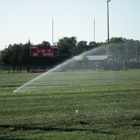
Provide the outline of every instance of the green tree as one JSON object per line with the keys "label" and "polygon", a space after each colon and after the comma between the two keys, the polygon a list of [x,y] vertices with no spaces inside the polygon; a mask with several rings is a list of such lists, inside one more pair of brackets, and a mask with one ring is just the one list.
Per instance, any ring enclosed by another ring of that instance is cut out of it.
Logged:
{"label": "green tree", "polygon": [[85,50],[84,53],[83,52],[81,60],[84,67],[86,70],[86,65],[88,64],[88,60],[89,60],[85,53]]}
{"label": "green tree", "polygon": [[16,44],[14,44],[11,49],[12,54],[10,58],[10,64],[12,65],[13,69],[13,73],[15,73],[15,70],[18,64],[18,60],[19,54],[18,55],[19,50],[19,46]]}
{"label": "green tree", "polygon": [[20,50],[18,59],[19,63],[18,61],[19,65],[19,69],[21,73],[21,67],[24,66],[26,67],[27,72],[29,72],[31,67],[32,61],[31,62],[32,58],[30,56],[30,46],[31,44],[29,40],[26,44],[22,44],[20,47]]}
{"label": "green tree", "polygon": [[97,43],[93,41],[92,41],[90,42],[89,43],[89,49],[93,49],[97,47]]}
{"label": "green tree", "polygon": [[42,43],[37,45],[41,46],[50,46],[50,42],[46,41],[42,41]]}
{"label": "green tree", "polygon": [[125,38],[119,37],[113,37],[110,39],[110,43],[123,43],[127,40]]}
{"label": "green tree", "polygon": [[77,43],[77,47],[78,53],[81,53],[90,49],[88,49],[87,41],[80,41]]}
{"label": "green tree", "polygon": [[77,42],[76,37],[69,37],[71,38],[67,37],[65,37],[61,39],[60,38],[57,44],[59,48],[59,53],[60,55],[69,57],[74,55],[76,52],[76,44]]}
{"label": "green tree", "polygon": [[8,74],[10,71],[10,58],[12,54],[11,50],[12,46],[11,44],[7,47],[9,48],[5,48],[5,49],[1,51],[1,58],[5,65],[6,64],[8,67]]}

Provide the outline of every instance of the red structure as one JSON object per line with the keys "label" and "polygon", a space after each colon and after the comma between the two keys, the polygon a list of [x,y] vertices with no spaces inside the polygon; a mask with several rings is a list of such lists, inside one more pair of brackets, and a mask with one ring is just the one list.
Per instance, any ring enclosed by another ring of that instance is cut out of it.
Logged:
{"label": "red structure", "polygon": [[30,56],[33,57],[49,57],[53,56],[58,55],[58,46],[43,46],[33,45],[31,46],[30,47]]}

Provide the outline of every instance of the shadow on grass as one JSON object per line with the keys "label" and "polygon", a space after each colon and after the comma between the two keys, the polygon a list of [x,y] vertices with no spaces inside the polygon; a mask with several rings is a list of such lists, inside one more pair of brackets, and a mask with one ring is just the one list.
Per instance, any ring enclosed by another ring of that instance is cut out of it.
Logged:
{"label": "shadow on grass", "polygon": [[24,140],[24,139],[12,138],[9,137],[9,138],[0,137],[0,140]]}
{"label": "shadow on grass", "polygon": [[[60,132],[69,132],[84,131],[82,132],[86,131],[89,131],[93,133],[97,133],[110,135],[114,135],[116,133],[105,131],[93,129],[75,128],[65,128],[51,127],[39,126],[41,127],[37,126],[33,126],[17,125],[0,125],[0,129],[5,130],[7,130],[9,133],[15,131],[13,132],[20,131],[24,131],[22,132],[27,131],[34,131],[38,130],[44,132],[51,132],[55,131]],[[22,139],[18,139],[18,138],[16,139],[12,138],[5,136],[7,137],[0,137],[0,140],[24,140]]]}

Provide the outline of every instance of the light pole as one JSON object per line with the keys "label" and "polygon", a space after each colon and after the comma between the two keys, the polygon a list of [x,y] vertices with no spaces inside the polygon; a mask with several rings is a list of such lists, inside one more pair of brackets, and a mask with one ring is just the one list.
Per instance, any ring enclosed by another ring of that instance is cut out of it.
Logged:
{"label": "light pole", "polygon": [[112,0],[107,0],[107,38],[108,36],[107,43],[107,54],[109,57],[109,2]]}
{"label": "light pole", "polygon": [[94,43],[95,41],[95,18],[94,20]]}
{"label": "light pole", "polygon": [[52,20],[52,47],[54,44],[54,31],[53,22],[53,18]]}

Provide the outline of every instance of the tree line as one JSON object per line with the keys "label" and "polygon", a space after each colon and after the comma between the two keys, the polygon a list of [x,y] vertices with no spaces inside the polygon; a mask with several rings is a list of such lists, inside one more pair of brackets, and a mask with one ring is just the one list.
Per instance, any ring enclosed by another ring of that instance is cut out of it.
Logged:
{"label": "tree line", "polygon": [[[30,45],[32,45],[32,44],[29,39],[28,43],[22,44],[22,43],[10,45],[6,48],[0,52],[0,58],[3,63],[3,65],[5,65],[9,67],[8,71],[10,70],[10,66],[12,66],[13,70],[13,72],[17,71],[17,73],[20,72],[23,67],[28,71],[30,71],[30,69],[34,69],[38,67],[39,65],[42,69],[46,69],[46,65],[48,67],[52,67],[72,57],[80,54],[85,51],[86,51],[106,45],[106,42],[96,42],[92,41],[88,43],[87,41],[83,41],[83,40],[78,42],[76,37],[65,37],[58,40],[57,44],[59,52],[59,55],[51,57],[41,57],[33,58],[35,57],[30,57]],[[112,37],[110,40],[109,49],[109,53],[115,61],[118,57],[125,60],[129,61],[130,59],[135,58],[139,59],[140,51],[140,41],[136,41],[132,39],[126,40],[125,38],[119,37]],[[107,50],[105,46],[101,51],[97,51],[95,55],[103,55],[107,54]],[[42,41],[42,43],[35,45],[39,45],[41,46],[48,45],[49,47],[50,43],[47,41]]]}

